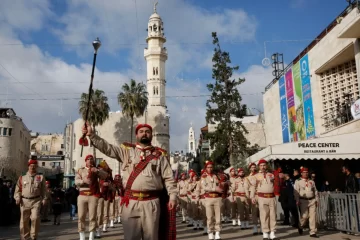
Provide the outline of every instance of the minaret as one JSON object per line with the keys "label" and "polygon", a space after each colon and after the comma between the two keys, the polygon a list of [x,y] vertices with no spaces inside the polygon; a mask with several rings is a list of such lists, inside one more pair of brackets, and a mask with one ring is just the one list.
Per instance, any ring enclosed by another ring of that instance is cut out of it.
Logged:
{"label": "minaret", "polygon": [[196,147],[195,134],[193,129],[192,126],[191,126],[189,130],[189,136],[188,140],[189,148],[189,153],[192,153],[195,158],[196,156]]}
{"label": "minaret", "polygon": [[158,3],[154,3],[154,13],[150,16],[147,29],[148,35],[146,39],[148,46],[144,51],[144,56],[147,62],[147,79],[148,103],[146,117],[148,123],[153,126],[153,139],[152,144],[165,149],[169,152],[169,141],[170,137],[169,132],[169,118],[167,112],[165,88],[166,87],[165,72],[165,63],[167,59],[167,49],[163,46],[166,41],[164,34],[164,26],[160,16],[157,14],[156,7]]}

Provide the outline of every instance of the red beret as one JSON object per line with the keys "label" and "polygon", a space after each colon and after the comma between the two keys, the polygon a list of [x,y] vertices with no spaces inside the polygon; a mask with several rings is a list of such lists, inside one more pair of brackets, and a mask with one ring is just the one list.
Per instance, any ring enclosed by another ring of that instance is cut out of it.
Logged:
{"label": "red beret", "polygon": [[207,166],[212,165],[214,165],[212,161],[207,161],[205,165],[205,168],[207,168]]}
{"label": "red beret", "polygon": [[94,158],[93,155],[90,154],[85,157],[85,161],[91,158],[95,159]]}
{"label": "red beret", "polygon": [[37,166],[37,162],[38,163],[36,159],[30,159],[28,162],[28,166],[30,166],[32,164],[36,164]]}
{"label": "red beret", "polygon": [[120,178],[120,174],[117,174],[113,177],[115,177],[119,176]]}
{"label": "red beret", "polygon": [[254,165],[255,166],[257,165],[253,162],[251,163],[250,163],[248,167],[250,168],[248,169],[252,168],[250,167]]}
{"label": "red beret", "polygon": [[245,170],[242,168],[237,168],[239,169],[236,171],[240,172]]}
{"label": "red beret", "polygon": [[263,159],[260,159],[258,163],[258,165],[262,164],[263,163],[267,164],[267,161]]}
{"label": "red beret", "polygon": [[301,168],[300,172],[302,173],[303,172],[308,172],[308,168]]}
{"label": "red beret", "polygon": [[135,129],[135,133],[136,135],[139,129],[144,127],[149,128],[152,132],[152,127],[148,124],[138,124]]}
{"label": "red beret", "polygon": [[230,172],[236,169],[232,168],[234,167],[230,168],[229,172]]}
{"label": "red beret", "polygon": [[187,175],[185,173],[181,173],[180,176],[180,177],[185,176]]}
{"label": "red beret", "polygon": [[50,184],[50,182],[48,181],[46,181],[46,184]]}

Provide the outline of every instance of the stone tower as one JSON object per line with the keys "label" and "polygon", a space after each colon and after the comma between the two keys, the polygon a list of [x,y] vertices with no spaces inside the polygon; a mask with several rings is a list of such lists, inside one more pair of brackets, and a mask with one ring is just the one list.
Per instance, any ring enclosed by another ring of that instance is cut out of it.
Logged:
{"label": "stone tower", "polygon": [[195,133],[192,127],[192,125],[189,130],[188,146],[188,150],[190,154],[191,153],[195,158],[196,156],[196,148]]}
{"label": "stone tower", "polygon": [[164,26],[161,17],[157,14],[156,7],[157,3],[154,4],[154,13],[150,16],[147,29],[148,35],[146,39],[148,46],[144,51],[144,56],[147,62],[147,84],[148,98],[149,100],[146,113],[146,122],[153,127],[153,138],[152,145],[160,147],[169,151],[169,141],[170,137],[169,132],[169,116],[167,112],[166,97],[165,63],[167,59],[167,50],[164,46],[166,39],[164,36]]}

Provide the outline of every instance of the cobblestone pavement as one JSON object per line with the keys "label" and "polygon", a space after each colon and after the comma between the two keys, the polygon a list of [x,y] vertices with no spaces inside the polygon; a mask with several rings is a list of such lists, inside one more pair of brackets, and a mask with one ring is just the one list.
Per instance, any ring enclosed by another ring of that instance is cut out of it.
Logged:
{"label": "cobblestone pavement", "polygon": [[[51,222],[47,223],[42,223],[38,240],[78,240],[77,225],[77,221],[71,221],[67,216],[63,215],[61,225],[59,226],[54,226]],[[234,227],[230,224],[224,224],[221,236],[223,240],[247,239],[252,240],[259,239],[257,240],[262,240],[262,235],[252,236],[252,230],[240,230],[239,227]],[[208,240],[207,236],[203,236],[201,231],[196,231],[191,228],[186,227],[185,224],[178,222],[177,237],[178,240],[186,239],[197,240]],[[277,237],[282,240],[288,239],[297,240],[309,240],[308,232],[306,230],[303,236],[299,236],[296,229],[289,227],[280,226],[277,233]],[[336,231],[319,231],[320,239],[329,240],[360,240],[360,237],[356,236],[343,234]],[[18,226],[11,226],[9,227],[0,227],[0,240],[19,240],[19,230]],[[116,224],[116,228],[111,228],[108,232],[103,234],[102,240],[119,240],[123,239],[123,229],[121,224]]]}

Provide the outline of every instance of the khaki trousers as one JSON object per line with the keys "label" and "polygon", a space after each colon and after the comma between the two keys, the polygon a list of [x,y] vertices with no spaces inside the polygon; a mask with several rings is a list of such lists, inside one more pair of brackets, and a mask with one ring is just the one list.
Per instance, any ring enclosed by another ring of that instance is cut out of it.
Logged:
{"label": "khaki trousers", "polygon": [[223,217],[229,217],[231,213],[231,203],[229,199],[227,198],[223,199],[222,200],[222,207],[221,212]]}
{"label": "khaki trousers", "polygon": [[236,201],[232,202],[230,200],[231,215],[231,219],[235,220],[236,219],[238,215],[237,214],[237,205]]}
{"label": "khaki trousers", "polygon": [[276,198],[266,198],[258,197],[258,201],[260,214],[260,218],[262,231],[263,233],[274,232],[276,231],[276,209],[277,205]]}
{"label": "khaki trousers", "polygon": [[104,200],[104,205],[103,210],[104,208],[103,217],[103,224],[108,224],[109,222],[110,208],[110,204],[111,204],[109,200]]}
{"label": "khaki trousers", "polygon": [[187,201],[188,201],[187,197],[179,197],[180,209],[181,209],[182,217],[186,219],[187,213],[187,203],[188,205]]}
{"label": "khaki trousers", "polygon": [[187,208],[187,212],[188,218],[193,218],[192,210],[191,201],[187,196],[187,206],[186,204]]}
{"label": "khaki trousers", "polygon": [[256,225],[258,224],[259,216],[258,218],[259,214],[258,198],[259,197],[255,196],[256,202],[255,204],[251,203],[251,207],[252,221],[253,224]]}
{"label": "khaki trousers", "polygon": [[300,228],[303,228],[308,218],[309,220],[310,235],[315,234],[316,234],[317,230],[316,225],[316,203],[315,199],[309,200],[300,199],[299,203],[300,211]]}
{"label": "khaki trousers", "polygon": [[43,220],[47,220],[48,218],[48,216],[50,208],[50,204],[48,201],[46,204],[41,207],[41,219]]}
{"label": "khaki trousers", "polygon": [[193,218],[194,221],[200,220],[200,209],[199,205],[197,201],[193,200],[191,203]]}
{"label": "khaki trousers", "polygon": [[115,198],[111,204],[110,205],[110,219],[113,220],[118,220],[116,219],[120,216],[119,211],[119,207],[120,201],[119,203],[119,198]]}
{"label": "khaki trousers", "polygon": [[123,206],[122,216],[124,232],[124,240],[158,240],[159,221],[160,215],[160,202],[158,198],[153,200],[141,201],[130,200],[128,207]]}
{"label": "khaki trousers", "polygon": [[199,200],[200,210],[200,216],[203,223],[204,228],[206,226],[207,226],[206,208],[205,205],[205,199],[201,199]]}
{"label": "khaki trousers", "polygon": [[99,199],[100,198],[98,198],[94,196],[89,196],[79,195],[77,200],[78,210],[78,231],[80,232],[84,232],[85,230],[85,226],[86,216],[88,212],[89,214],[89,231],[92,232],[96,230],[96,225],[97,207]]}
{"label": "khaki trousers", "polygon": [[[38,234],[40,226],[40,216],[41,204],[41,200],[40,198],[36,199],[26,199],[22,198],[22,203],[20,206],[21,219],[20,220],[20,232],[21,240],[25,240],[30,238],[34,239],[38,237]],[[30,229],[29,223],[31,219],[31,231]]]}
{"label": "khaki trousers", "polygon": [[207,223],[208,233],[216,232],[220,232],[221,230],[221,212],[222,202],[222,198],[218,197],[220,198],[205,198],[205,205],[206,209]]}
{"label": "khaki trousers", "polygon": [[249,204],[247,198],[245,197],[239,196],[241,197],[236,197],[236,200],[237,212],[240,219],[240,221],[248,221],[249,219]]}
{"label": "khaki trousers", "polygon": [[99,198],[97,206],[97,211],[96,224],[96,228],[99,228],[103,226],[104,212],[104,200],[103,198]]}

